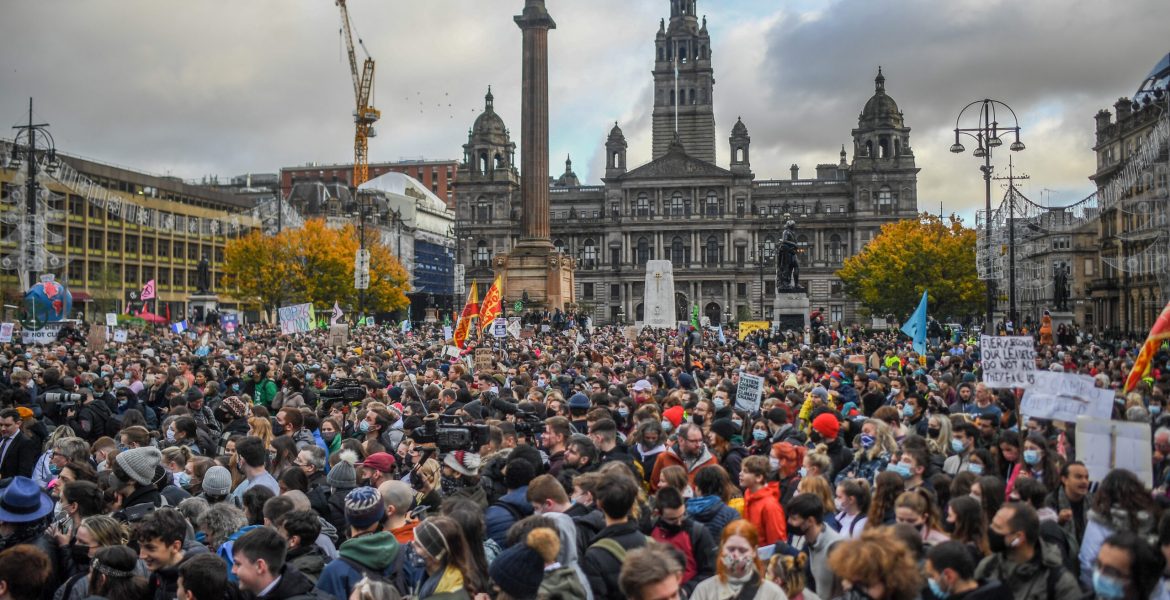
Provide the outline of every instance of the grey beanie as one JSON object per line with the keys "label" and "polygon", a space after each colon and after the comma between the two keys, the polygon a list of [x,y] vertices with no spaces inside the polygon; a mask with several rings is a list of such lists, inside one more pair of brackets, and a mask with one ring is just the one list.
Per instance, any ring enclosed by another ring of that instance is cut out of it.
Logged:
{"label": "grey beanie", "polygon": [[351,451],[347,450],[341,452],[340,459],[330,470],[326,479],[327,484],[332,488],[344,490],[352,489],[356,487],[356,471],[354,465],[356,461],[356,454]]}
{"label": "grey beanie", "polygon": [[228,469],[219,465],[215,465],[208,469],[205,474],[201,486],[204,493],[210,496],[226,496],[231,491],[232,479],[231,475]]}
{"label": "grey beanie", "polygon": [[155,469],[161,464],[162,454],[158,449],[152,446],[131,449],[120,453],[116,456],[116,463],[121,466],[128,476],[140,485],[151,485],[155,480]]}

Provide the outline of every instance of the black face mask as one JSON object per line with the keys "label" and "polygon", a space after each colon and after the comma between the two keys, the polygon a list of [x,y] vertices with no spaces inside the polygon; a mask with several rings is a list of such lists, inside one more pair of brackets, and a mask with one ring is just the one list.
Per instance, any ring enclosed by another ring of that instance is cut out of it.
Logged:
{"label": "black face mask", "polygon": [[701,426],[705,423],[705,415],[697,414],[692,415],[692,422],[694,425]]}
{"label": "black face mask", "polygon": [[335,432],[329,432],[327,433],[322,433],[321,435],[323,440],[327,445],[331,445],[339,433]]}
{"label": "black face mask", "polygon": [[928,428],[928,433],[929,437],[933,438],[937,438],[940,434],[941,430],[937,428]]}
{"label": "black face mask", "polygon": [[990,551],[994,553],[1000,553],[1004,552],[1008,549],[1005,537],[1004,535],[1000,534],[989,527],[987,531],[988,541]]}
{"label": "black face mask", "polygon": [[824,440],[822,436],[819,432],[815,431],[810,432],[809,437],[810,441],[815,444],[820,443]]}
{"label": "black face mask", "polygon": [[672,536],[676,535],[682,531],[683,527],[681,523],[677,524],[669,523],[662,519],[658,519],[656,526],[665,532],[668,536]]}
{"label": "black face mask", "polygon": [[68,548],[70,554],[73,560],[75,565],[88,565],[90,561],[88,554],[89,548],[85,546],[78,546],[75,542],[71,542]]}

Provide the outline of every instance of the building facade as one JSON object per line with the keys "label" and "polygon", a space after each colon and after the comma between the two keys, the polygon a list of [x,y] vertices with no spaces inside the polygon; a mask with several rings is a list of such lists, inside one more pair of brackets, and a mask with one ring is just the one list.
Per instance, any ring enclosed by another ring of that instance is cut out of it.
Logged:
{"label": "building facade", "polygon": [[[51,175],[42,170],[37,182],[49,191],[43,202],[45,251],[57,259],[43,270],[52,273],[74,293],[75,311],[93,319],[101,311],[121,312],[150,279],[156,281],[157,301],[146,308],[178,321],[185,317],[188,297],[196,291],[197,265],[205,255],[210,263],[213,291],[219,296],[221,308],[231,310],[239,308],[229,289],[223,287],[224,246],[229,239],[246,234],[262,224],[253,213],[254,200],[183,181],[177,178],[151,175],[57,153],[61,166]],[[18,169],[0,168],[0,208],[7,217],[25,213],[24,204],[13,201],[24,193],[24,173]],[[5,219],[0,232],[0,254],[10,258],[20,251],[12,219]],[[6,299],[22,294],[16,271],[6,268],[0,275]],[[0,143],[0,156],[10,155],[10,143]]]}
{"label": "building facade", "polygon": [[[422,159],[393,162],[369,163],[369,177],[372,179],[389,172],[401,173],[410,176],[423,185],[431,192],[445,201],[450,209],[454,207],[453,184],[456,176],[458,164],[453,160],[429,160]],[[328,184],[339,183],[346,186],[352,186],[353,164],[322,164],[310,163],[302,166],[282,168],[279,175],[280,189],[282,197],[288,197],[296,183],[305,183],[316,182]]]}
{"label": "building facade", "polygon": [[[751,138],[745,123],[736,121],[727,139],[728,166],[716,165],[711,46],[705,23],[698,24],[694,0],[673,0],[669,22],[661,22],[655,45],[654,76],[653,161],[635,168],[627,168],[628,143],[616,122],[605,141],[606,165],[602,185],[581,185],[567,160],[565,174],[550,180],[552,243],[577,259],[576,284],[577,309],[589,312],[598,323],[642,321],[645,263],[655,258],[672,261],[679,318],[685,320],[694,304],[714,323],[769,317],[775,289],[775,247],[787,215],[796,221],[801,249],[801,283],[807,287],[813,307],[823,307],[832,322],[855,322],[858,305],[846,297],[834,271],[877,235],[881,225],[917,215],[917,168],[903,114],[885,89],[885,79],[880,70],[852,134],[852,161],[843,146],[838,163],[817,165],[813,177],[802,178],[796,164],[787,180],[757,180],[750,161]],[[483,291],[493,278],[492,257],[512,250],[520,235],[520,181],[514,158],[515,146],[488,90],[484,109],[470,130],[455,184],[457,261],[466,266],[466,283],[476,281]],[[674,71],[675,62],[680,69],[676,87]]]}

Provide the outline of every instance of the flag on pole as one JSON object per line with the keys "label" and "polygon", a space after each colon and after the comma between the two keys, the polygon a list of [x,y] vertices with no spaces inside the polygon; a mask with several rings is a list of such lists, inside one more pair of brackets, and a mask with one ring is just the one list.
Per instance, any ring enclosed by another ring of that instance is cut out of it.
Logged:
{"label": "flag on pole", "polygon": [[696,302],[693,306],[691,320],[691,325],[698,329],[700,326],[699,307]]}
{"label": "flag on pole", "polygon": [[338,325],[343,318],[344,314],[342,310],[339,305],[338,301],[335,301],[330,321],[330,325]]}
{"label": "flag on pole", "polygon": [[917,309],[903,325],[901,331],[911,338],[913,342],[913,349],[921,355],[926,354],[927,320],[927,292],[924,291]]}
{"label": "flag on pole", "polygon": [[722,325],[721,323],[718,327],[718,334],[717,339],[721,345],[726,344],[726,339]]}
{"label": "flag on pole", "polygon": [[412,329],[411,321],[408,319],[404,319],[400,324],[400,332],[405,334],[411,331]]}
{"label": "flag on pole", "polygon": [[503,311],[502,302],[502,278],[498,275],[485,295],[484,299],[480,306],[479,318],[479,322],[481,330],[485,330],[492,325],[495,319],[501,316]]}
{"label": "flag on pole", "polygon": [[176,334],[180,334],[184,333],[187,329],[187,322],[188,321],[184,320],[179,322],[173,323],[171,325],[171,330]]}
{"label": "flag on pole", "polygon": [[1127,394],[1135,387],[1142,378],[1147,377],[1150,370],[1153,357],[1163,343],[1170,341],[1170,303],[1168,303],[1156,321],[1136,358],[1132,369],[1125,380],[1124,390]]}
{"label": "flag on pole", "polygon": [[471,320],[478,317],[478,295],[476,283],[472,282],[471,286],[468,293],[467,301],[454,331],[453,339],[457,347],[461,349],[463,348],[467,340],[471,325]]}
{"label": "flag on pole", "polygon": [[150,279],[144,286],[140,295],[140,299],[144,301],[156,298],[156,284],[154,279]]}

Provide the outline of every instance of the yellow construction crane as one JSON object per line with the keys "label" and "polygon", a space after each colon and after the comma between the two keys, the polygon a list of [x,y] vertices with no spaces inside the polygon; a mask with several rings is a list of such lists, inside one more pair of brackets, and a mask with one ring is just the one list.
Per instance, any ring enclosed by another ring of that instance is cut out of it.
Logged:
{"label": "yellow construction crane", "polygon": [[351,185],[356,187],[368,180],[368,138],[376,136],[373,124],[380,119],[380,112],[370,104],[374,77],[374,62],[360,37],[357,41],[366,57],[359,75],[350,21],[345,0],[336,0],[336,5],[340,7],[342,26],[354,87],[356,108],[353,114],[355,125],[353,175]]}

